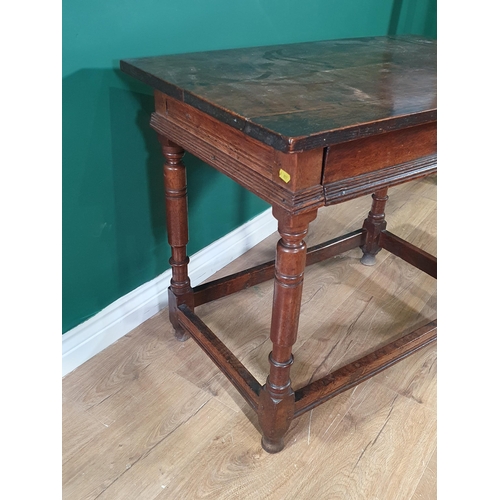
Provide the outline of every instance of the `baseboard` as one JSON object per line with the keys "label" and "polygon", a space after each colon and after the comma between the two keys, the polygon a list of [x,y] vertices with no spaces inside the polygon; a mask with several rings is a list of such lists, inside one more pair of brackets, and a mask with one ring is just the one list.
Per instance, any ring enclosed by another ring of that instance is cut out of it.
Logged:
{"label": "baseboard", "polygon": [[[120,298],[88,320],[62,335],[62,371],[64,376],[132,330],[167,306],[168,302],[167,291],[171,277],[171,269]],[[277,222],[269,209],[190,257],[189,271],[192,285],[196,286],[277,230]]]}

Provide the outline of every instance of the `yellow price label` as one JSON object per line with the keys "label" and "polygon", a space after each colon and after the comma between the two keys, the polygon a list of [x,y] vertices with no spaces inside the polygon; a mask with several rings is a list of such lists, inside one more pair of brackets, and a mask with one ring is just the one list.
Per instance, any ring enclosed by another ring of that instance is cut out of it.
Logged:
{"label": "yellow price label", "polygon": [[290,174],[285,171],[282,169],[280,169],[279,172],[279,177],[286,183],[288,183],[289,182],[291,178]]}

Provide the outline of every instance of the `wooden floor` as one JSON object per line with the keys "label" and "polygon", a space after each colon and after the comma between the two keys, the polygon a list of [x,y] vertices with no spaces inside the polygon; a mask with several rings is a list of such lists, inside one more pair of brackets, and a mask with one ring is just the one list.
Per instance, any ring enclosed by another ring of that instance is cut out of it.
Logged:
{"label": "wooden floor", "polygon": [[[63,378],[63,498],[68,500],[91,499],[308,499],[427,500],[436,499],[436,348],[435,343],[364,383],[344,393],[293,421],[282,452],[272,456],[262,450],[256,415],[192,339],[182,344],[174,339],[167,314],[163,311]],[[436,285],[433,279],[383,250],[375,267],[360,265],[361,250],[356,250],[307,268],[292,380],[296,389],[403,333],[408,332],[436,317]],[[266,380],[270,347],[268,336],[272,298],[272,281],[197,308],[197,312],[262,383]],[[386,214],[388,229],[436,256],[436,176],[390,189]],[[309,246],[359,228],[370,207],[370,196],[321,210],[306,240]],[[276,233],[218,273],[218,277],[274,258]]]}

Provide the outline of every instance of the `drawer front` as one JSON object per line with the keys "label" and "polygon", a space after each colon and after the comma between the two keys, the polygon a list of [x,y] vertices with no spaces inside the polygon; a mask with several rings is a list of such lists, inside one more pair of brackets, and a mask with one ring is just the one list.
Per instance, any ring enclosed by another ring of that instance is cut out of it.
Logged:
{"label": "drawer front", "polygon": [[437,149],[437,131],[436,122],[425,124],[401,130],[394,131],[375,136],[333,145],[327,148],[324,167],[322,183],[324,185],[351,178],[397,165],[413,161],[423,157],[435,154]]}

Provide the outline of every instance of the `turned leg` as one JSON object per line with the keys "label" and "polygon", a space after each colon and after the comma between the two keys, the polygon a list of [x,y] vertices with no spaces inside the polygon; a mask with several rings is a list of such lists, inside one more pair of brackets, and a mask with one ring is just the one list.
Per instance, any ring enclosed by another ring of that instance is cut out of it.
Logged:
{"label": "turned leg", "polygon": [[277,244],[275,268],[274,294],[270,337],[273,345],[272,351],[269,356],[270,370],[266,383],[260,392],[258,415],[263,434],[262,448],[269,453],[277,453],[285,447],[283,437],[290,425],[294,412],[295,398],[290,379],[290,369],[293,362],[292,347],[296,340],[300,310],[303,280],[306,258],[306,245],[303,239],[307,232],[309,223],[316,217],[317,211],[295,216],[275,207],[272,212],[278,220],[278,228],[281,238]]}
{"label": "turned leg", "polygon": [[162,152],[166,160],[164,166],[164,179],[166,202],[166,206],[168,241],[171,248],[171,257],[169,261],[172,271],[171,285],[169,289],[169,310],[170,320],[175,330],[175,335],[178,340],[183,341],[187,340],[189,336],[180,325],[177,318],[178,305],[186,304],[194,310],[194,300],[188,272],[189,259],[187,255],[186,248],[188,241],[187,196],[187,190],[185,166],[182,162],[184,150],[167,139],[163,136],[158,135],[162,148]]}
{"label": "turned leg", "polygon": [[371,210],[364,222],[363,227],[366,231],[366,239],[365,244],[361,247],[363,252],[363,256],[361,259],[361,263],[368,266],[374,265],[376,261],[375,256],[381,249],[378,243],[380,234],[386,227],[385,215],[384,211],[388,197],[387,195],[388,187],[376,191],[372,195],[372,205]]}

